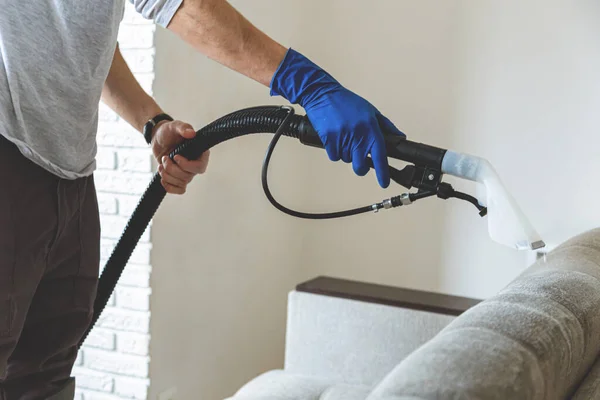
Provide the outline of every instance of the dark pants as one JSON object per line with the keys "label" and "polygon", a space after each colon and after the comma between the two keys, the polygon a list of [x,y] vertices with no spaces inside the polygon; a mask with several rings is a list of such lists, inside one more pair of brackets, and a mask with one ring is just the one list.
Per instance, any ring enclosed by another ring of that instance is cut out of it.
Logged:
{"label": "dark pants", "polygon": [[60,179],[26,159],[15,146],[0,135],[0,400],[37,400],[68,397],[54,397],[60,392],[73,392],[73,381],[70,377],[77,352],[77,344],[90,322],[98,279],[100,250],[100,227],[97,201],[93,177],[70,180]]}

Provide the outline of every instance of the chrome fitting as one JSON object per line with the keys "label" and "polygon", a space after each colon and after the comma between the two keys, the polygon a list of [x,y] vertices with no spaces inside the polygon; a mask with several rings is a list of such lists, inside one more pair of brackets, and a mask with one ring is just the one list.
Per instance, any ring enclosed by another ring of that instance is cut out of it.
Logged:
{"label": "chrome fitting", "polygon": [[412,204],[412,202],[408,193],[405,193],[400,196],[401,204],[404,205],[408,205]]}
{"label": "chrome fitting", "polygon": [[388,209],[392,208],[392,203],[391,199],[386,199],[382,202],[384,209]]}

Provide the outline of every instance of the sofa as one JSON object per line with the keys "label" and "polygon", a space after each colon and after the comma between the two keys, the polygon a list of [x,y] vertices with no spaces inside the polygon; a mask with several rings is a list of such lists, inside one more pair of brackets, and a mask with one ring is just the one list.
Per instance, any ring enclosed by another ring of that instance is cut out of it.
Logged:
{"label": "sofa", "polygon": [[523,399],[539,400],[570,399],[600,399],[600,229],[595,229],[569,239],[535,262],[498,293],[484,300],[479,300],[326,277],[319,277],[299,285],[289,293],[284,368],[264,372],[241,387],[229,400],[436,400],[441,399],[490,400]]}

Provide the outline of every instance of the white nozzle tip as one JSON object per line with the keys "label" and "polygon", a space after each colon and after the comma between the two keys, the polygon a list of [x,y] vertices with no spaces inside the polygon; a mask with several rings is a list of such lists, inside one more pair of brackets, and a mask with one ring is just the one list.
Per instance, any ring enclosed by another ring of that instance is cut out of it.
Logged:
{"label": "white nozzle tip", "polygon": [[545,244],[521,210],[515,200],[506,189],[491,164],[486,160],[475,156],[447,151],[442,163],[442,172],[451,175],[480,183],[479,190],[485,189],[477,199],[487,207],[488,229],[491,238],[499,243],[521,250],[535,250],[545,247]]}

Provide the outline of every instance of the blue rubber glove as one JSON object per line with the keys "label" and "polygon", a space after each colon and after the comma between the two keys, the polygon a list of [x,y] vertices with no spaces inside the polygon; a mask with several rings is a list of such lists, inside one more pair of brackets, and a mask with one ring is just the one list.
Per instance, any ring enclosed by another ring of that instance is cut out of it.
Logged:
{"label": "blue rubber glove", "polygon": [[305,110],[309,120],[318,133],[331,161],[342,160],[347,163],[352,162],[354,172],[361,177],[369,172],[368,156],[370,153],[379,183],[382,188],[388,188],[390,181],[389,168],[384,140],[382,132],[405,136],[391,121],[384,116],[368,101],[345,88],[330,75],[301,54],[290,48],[273,77],[270,86],[272,96],[279,95],[287,99],[290,103],[301,105]]}

